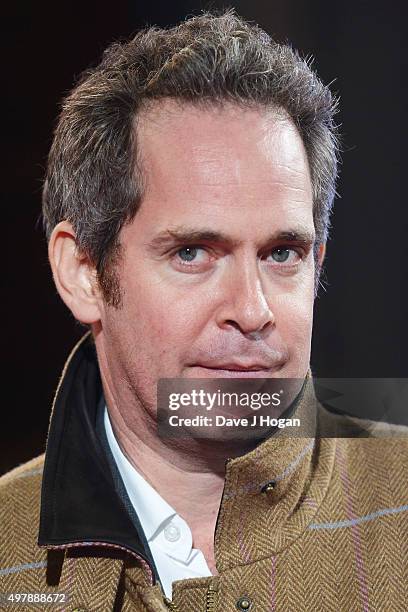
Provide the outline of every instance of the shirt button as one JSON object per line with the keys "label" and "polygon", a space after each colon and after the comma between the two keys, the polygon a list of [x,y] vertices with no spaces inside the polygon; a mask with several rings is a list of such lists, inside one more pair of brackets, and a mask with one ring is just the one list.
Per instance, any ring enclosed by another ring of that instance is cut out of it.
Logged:
{"label": "shirt button", "polygon": [[181,535],[180,530],[178,526],[172,523],[170,523],[165,527],[164,531],[164,535],[167,541],[171,542],[175,542],[179,540]]}

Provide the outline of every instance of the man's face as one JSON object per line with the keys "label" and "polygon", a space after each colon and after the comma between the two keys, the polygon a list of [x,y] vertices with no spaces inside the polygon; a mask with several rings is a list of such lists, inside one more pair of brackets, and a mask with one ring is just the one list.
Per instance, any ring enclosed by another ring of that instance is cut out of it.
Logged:
{"label": "man's face", "polygon": [[305,377],[309,366],[314,294],[314,280],[312,190],[307,157],[299,134],[289,119],[260,110],[245,110],[233,105],[207,110],[165,101],[140,117],[137,130],[142,167],[146,180],[146,189],[142,204],[133,221],[121,230],[123,260],[118,271],[123,294],[123,306],[117,310],[101,302],[101,333],[96,344],[104,353],[113,385],[125,383],[141,400],[152,401],[158,378],[187,377]]}

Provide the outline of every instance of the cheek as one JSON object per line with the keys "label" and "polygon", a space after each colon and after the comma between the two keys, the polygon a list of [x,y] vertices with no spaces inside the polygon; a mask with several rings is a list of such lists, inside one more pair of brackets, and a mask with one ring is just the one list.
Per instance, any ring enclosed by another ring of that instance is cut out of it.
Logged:
{"label": "cheek", "polygon": [[286,344],[296,350],[303,346],[308,351],[312,330],[313,320],[313,288],[309,291],[298,292],[276,296],[273,306],[275,317],[276,327]]}
{"label": "cheek", "polygon": [[168,346],[175,353],[186,345],[190,345],[203,328],[211,305],[203,292],[193,288],[187,288],[183,291],[173,289],[166,283],[149,281],[142,286],[138,283],[132,283],[126,292],[125,307],[130,314],[131,326],[137,330],[137,335],[146,341],[146,350],[150,346],[162,351]]}

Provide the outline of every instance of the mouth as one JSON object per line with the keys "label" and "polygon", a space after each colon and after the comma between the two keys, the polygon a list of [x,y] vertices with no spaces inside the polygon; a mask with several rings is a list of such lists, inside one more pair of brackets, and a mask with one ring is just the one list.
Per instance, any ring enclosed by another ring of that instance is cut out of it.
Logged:
{"label": "mouth", "polygon": [[256,365],[245,367],[231,364],[216,366],[210,366],[197,364],[191,367],[194,375],[197,374],[197,378],[205,377],[208,378],[270,378],[272,373],[281,367],[277,365],[270,368],[261,367]]}

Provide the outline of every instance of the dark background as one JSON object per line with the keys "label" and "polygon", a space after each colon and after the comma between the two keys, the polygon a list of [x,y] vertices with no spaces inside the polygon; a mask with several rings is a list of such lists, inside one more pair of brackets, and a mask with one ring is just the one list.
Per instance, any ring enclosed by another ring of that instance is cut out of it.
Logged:
{"label": "dark background", "polygon": [[48,266],[46,244],[39,221],[42,176],[61,97],[83,69],[97,61],[108,42],[127,36],[145,24],[171,25],[202,8],[234,6],[241,15],[257,22],[280,41],[290,41],[305,54],[313,54],[318,73],[341,97],[340,121],[345,144],[340,182],[326,264],[326,291],[321,290],[316,302],[312,365],[315,375],[327,377],[407,377],[407,277],[408,251],[407,154],[406,150],[407,56],[406,16],[403,2],[355,1],[343,2],[279,0],[244,0],[230,3],[189,1],[109,2],[82,1],[21,3],[17,0],[2,7],[2,121],[3,219],[2,241],[6,264],[3,270],[3,386],[0,473],[44,451],[51,402],[67,354],[84,330],[75,322],[55,292]]}

